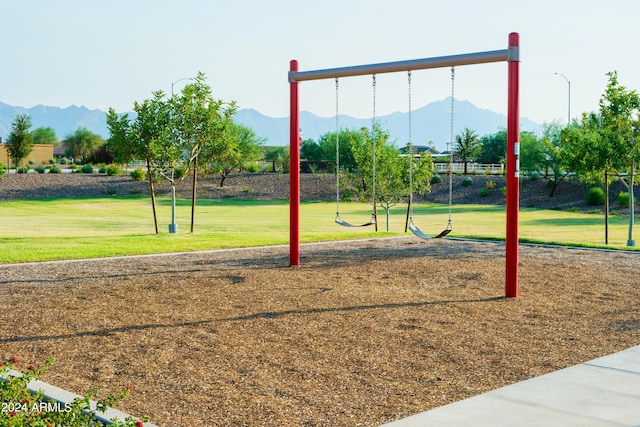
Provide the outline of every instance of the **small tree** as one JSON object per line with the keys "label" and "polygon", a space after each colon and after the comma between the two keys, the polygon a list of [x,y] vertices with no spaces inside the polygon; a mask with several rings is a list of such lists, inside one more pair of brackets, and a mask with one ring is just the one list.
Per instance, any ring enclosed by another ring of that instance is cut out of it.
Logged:
{"label": "small tree", "polygon": [[7,139],[6,143],[8,152],[11,159],[16,166],[20,166],[29,155],[33,149],[33,136],[29,130],[31,127],[31,118],[28,114],[16,115],[12,125],[12,129]]}
{"label": "small tree", "polygon": [[50,127],[39,127],[32,131],[33,139],[35,144],[50,144],[55,146],[58,145],[58,140],[55,131]]}
{"label": "small tree", "polygon": [[66,136],[64,143],[65,143],[65,154],[76,159],[80,159],[84,162],[90,155],[102,145],[104,144],[104,140],[99,135],[95,134],[85,127],[80,127],[74,132]]}
{"label": "small tree", "polygon": [[468,175],[468,163],[475,161],[480,157],[482,150],[482,144],[480,139],[476,132],[466,127],[461,133],[455,136],[454,148],[453,151],[460,159],[464,164],[464,175]]}
{"label": "small tree", "polygon": [[202,154],[211,170],[221,176],[220,187],[224,187],[224,182],[226,178],[232,171],[241,169],[247,162],[255,160],[261,157],[260,145],[264,144],[264,140],[258,137],[253,129],[245,126],[233,123],[228,127],[224,137],[224,141],[218,149],[211,153],[205,150]]}
{"label": "small tree", "polygon": [[[410,191],[409,166],[409,161],[414,161],[413,170],[413,192],[423,195],[430,187],[432,164],[431,157],[426,155],[417,160],[412,156],[400,156],[400,151],[389,142],[389,134],[381,129],[377,122],[371,130],[364,128],[360,130],[361,138],[357,141],[352,141],[351,147],[355,164],[355,173],[349,174],[350,182],[345,183],[357,190],[360,200],[371,200],[383,209],[386,215],[386,230],[389,231],[389,217],[391,207],[405,201]],[[374,168],[374,154],[375,156],[375,171]]]}

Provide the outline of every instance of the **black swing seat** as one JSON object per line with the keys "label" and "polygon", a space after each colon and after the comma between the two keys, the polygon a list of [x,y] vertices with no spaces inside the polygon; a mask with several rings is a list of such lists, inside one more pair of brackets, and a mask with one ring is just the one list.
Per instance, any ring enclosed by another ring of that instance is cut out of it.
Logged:
{"label": "black swing seat", "polygon": [[360,224],[352,224],[345,221],[341,219],[341,217],[337,213],[335,220],[336,223],[342,226],[349,227],[364,227],[374,225],[376,223],[374,218],[373,215],[371,219],[368,223]]}
{"label": "black swing seat", "polygon": [[441,238],[449,234],[452,230],[453,229],[449,226],[444,230],[437,235],[433,236],[426,235],[424,232],[422,232],[411,220],[408,226],[408,227],[411,232],[418,237],[422,239],[427,240],[435,238]]}

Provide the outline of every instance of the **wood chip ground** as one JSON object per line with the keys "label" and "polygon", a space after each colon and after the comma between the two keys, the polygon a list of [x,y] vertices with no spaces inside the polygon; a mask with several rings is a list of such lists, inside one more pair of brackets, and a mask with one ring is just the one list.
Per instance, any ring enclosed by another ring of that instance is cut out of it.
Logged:
{"label": "wood chip ground", "polygon": [[288,247],[263,248],[202,253],[3,266],[0,281],[0,356],[20,358],[19,369],[53,356],[58,360],[42,380],[79,394],[93,385],[108,394],[129,384],[133,393],[118,408],[135,416],[148,415],[161,426],[374,426],[640,344],[640,254],[531,246],[520,247],[520,297],[505,299],[504,294],[504,244],[450,240],[424,242],[411,237],[302,246],[302,267],[288,267]]}

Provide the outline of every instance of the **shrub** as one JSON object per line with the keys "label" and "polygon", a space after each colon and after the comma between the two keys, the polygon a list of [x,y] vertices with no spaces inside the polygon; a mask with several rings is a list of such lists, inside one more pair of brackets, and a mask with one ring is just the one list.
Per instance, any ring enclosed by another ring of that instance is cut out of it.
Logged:
{"label": "shrub", "polygon": [[49,168],[49,173],[62,173],[62,172],[60,168],[56,166],[53,166]]}
{"label": "shrub", "polygon": [[83,173],[93,173],[94,171],[94,169],[92,165],[90,164],[86,164],[82,166],[80,170]]}
{"label": "shrub", "polygon": [[481,197],[485,197],[489,196],[489,191],[486,189],[481,189],[476,193]]}
{"label": "shrub", "polygon": [[473,179],[470,177],[467,176],[463,178],[461,182],[461,185],[466,187],[474,185],[473,184]]}
{"label": "shrub", "polygon": [[69,159],[65,157],[63,157],[60,161],[61,164],[67,164],[71,163]]}
{"label": "shrub", "polygon": [[24,174],[28,173],[28,172],[30,169],[29,165],[26,165],[22,167],[18,167],[16,170],[17,173]]}
{"label": "shrub", "polygon": [[[13,427],[50,426],[81,427],[102,425],[97,416],[129,396],[130,388],[126,387],[118,391],[116,395],[109,396],[97,401],[97,410],[91,410],[90,401],[97,400],[98,390],[94,387],[85,392],[84,396],[67,403],[61,403],[45,399],[41,393],[32,393],[27,386],[30,381],[38,379],[50,367],[54,364],[55,359],[51,358],[46,360],[44,366],[30,366],[18,376],[10,376],[10,371],[18,361],[15,357],[0,363],[0,402],[4,403],[0,413],[0,425]],[[143,423],[128,416],[125,420],[115,420],[111,426],[118,427],[141,427]],[[143,421],[148,421],[148,417],[144,417]]]}
{"label": "shrub", "polygon": [[130,174],[131,178],[135,181],[140,182],[145,180],[146,176],[146,174],[144,170],[139,168],[137,168],[130,172]]}
{"label": "shrub", "polygon": [[628,192],[619,192],[616,197],[618,206],[619,206],[623,208],[628,208],[629,206],[630,201],[630,197]]}
{"label": "shrub", "polygon": [[434,174],[431,178],[430,183],[433,184],[438,184],[443,182],[443,180],[442,176],[438,174]]}
{"label": "shrub", "polygon": [[538,171],[534,171],[529,174],[529,178],[532,180],[539,180],[540,178],[540,173]]}
{"label": "shrub", "polygon": [[490,180],[488,180],[485,185],[487,190],[492,190],[496,188],[496,183],[494,181]]}
{"label": "shrub", "polygon": [[123,169],[120,165],[112,164],[106,167],[106,174],[109,176],[118,176],[123,174]]}
{"label": "shrub", "polygon": [[44,174],[46,172],[46,168],[44,166],[40,165],[39,165],[34,169],[37,173]]}
{"label": "shrub", "polygon": [[[247,163],[243,165],[243,170],[250,173],[256,173],[260,171],[260,165],[254,162],[247,162]],[[313,166],[312,168],[312,172],[315,173],[317,172],[313,172]],[[317,170],[317,165],[316,168]]]}
{"label": "shrub", "polygon": [[593,187],[589,189],[585,198],[585,203],[591,206],[595,206],[604,204],[604,190],[599,187]]}

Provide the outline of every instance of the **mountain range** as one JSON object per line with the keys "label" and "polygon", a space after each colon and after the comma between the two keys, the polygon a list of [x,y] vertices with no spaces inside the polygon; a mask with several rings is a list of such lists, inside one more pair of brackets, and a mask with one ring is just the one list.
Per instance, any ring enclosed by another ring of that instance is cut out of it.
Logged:
{"label": "mountain range", "polygon": [[[106,112],[99,110],[92,110],[82,106],[71,106],[64,108],[40,105],[29,108],[17,107],[0,102],[0,136],[4,141],[8,137],[14,117],[19,114],[29,114],[32,119],[32,129],[40,127],[51,127],[61,141],[80,127],[84,127],[104,138],[108,138],[109,134],[106,124]],[[446,150],[450,139],[451,119],[451,97],[431,103],[412,111],[412,138],[414,145],[426,145],[431,141],[440,152]],[[473,129],[478,135],[492,134],[506,127],[506,115],[479,108],[469,102],[455,99],[454,104],[454,134],[458,134],[465,128]],[[274,146],[284,146],[289,144],[289,117],[278,118],[267,116],[253,109],[241,109],[236,114],[235,122],[253,129],[260,138],[264,139],[265,145]],[[309,112],[303,111],[300,115],[302,138],[318,140],[321,135],[336,130],[336,117],[321,117]],[[397,146],[404,146],[409,139],[408,113],[397,112],[377,118],[388,133]],[[345,115],[339,115],[338,120],[340,128],[357,129],[371,126],[371,118],[356,118]],[[540,125],[526,118],[521,118],[521,130],[537,131]]]}

